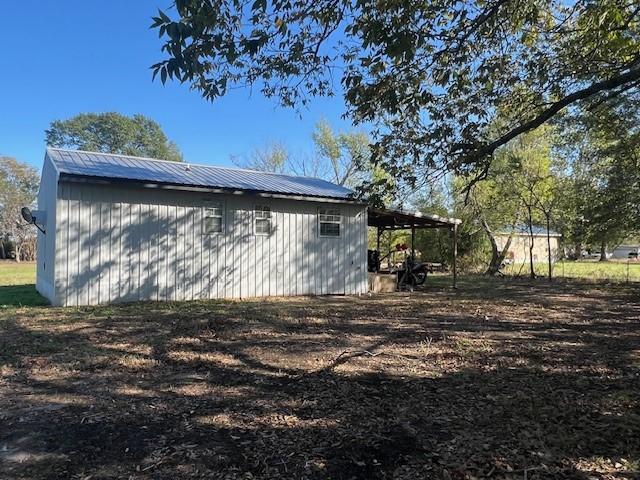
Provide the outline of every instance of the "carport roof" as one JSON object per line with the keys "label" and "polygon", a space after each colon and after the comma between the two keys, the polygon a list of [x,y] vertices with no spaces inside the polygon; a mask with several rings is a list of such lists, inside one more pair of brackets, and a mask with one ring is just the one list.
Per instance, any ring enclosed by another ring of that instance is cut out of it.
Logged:
{"label": "carport roof", "polygon": [[398,210],[384,209],[378,209],[369,207],[368,212],[368,225],[388,230],[393,230],[419,228],[450,228],[461,223],[460,219],[444,217],[418,212],[411,213]]}

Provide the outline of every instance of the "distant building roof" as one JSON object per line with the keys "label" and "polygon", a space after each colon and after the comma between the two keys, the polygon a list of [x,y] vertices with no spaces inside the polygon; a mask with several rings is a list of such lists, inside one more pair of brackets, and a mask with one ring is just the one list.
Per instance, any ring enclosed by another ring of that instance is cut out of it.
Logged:
{"label": "distant building roof", "polygon": [[[512,232],[517,235],[530,235],[529,227],[525,225],[519,225],[509,229],[504,229],[497,232],[497,234],[502,235],[508,235],[512,233]],[[533,236],[547,236],[547,231],[546,227],[536,226],[532,226]],[[549,235],[551,236],[558,237],[562,236],[561,234],[552,230],[549,230]]]}
{"label": "distant building roof", "polygon": [[67,177],[82,177],[117,182],[125,182],[129,181],[180,186],[211,188],[233,191],[250,191],[295,196],[302,196],[351,200],[353,192],[349,189],[318,178],[303,177],[233,168],[165,161],[148,158],[53,148],[47,148],[47,154],[58,170],[62,178]]}

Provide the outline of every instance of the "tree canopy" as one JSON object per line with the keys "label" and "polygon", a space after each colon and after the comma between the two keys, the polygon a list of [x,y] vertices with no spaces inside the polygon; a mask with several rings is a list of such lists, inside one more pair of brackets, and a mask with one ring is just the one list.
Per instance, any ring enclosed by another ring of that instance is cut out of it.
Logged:
{"label": "tree canopy", "polygon": [[137,113],[131,117],[114,112],[105,113],[83,113],[66,120],[54,120],[46,131],[46,142],[49,146],[65,148],[74,148],[91,151],[148,157],[172,161],[182,161],[182,156],[176,144],[168,140],[159,124],[153,120]]}
{"label": "tree canopy", "polygon": [[493,275],[499,270],[512,240],[510,238],[500,250],[496,238],[497,233],[511,233],[525,226],[531,229],[533,225],[544,224],[545,215],[549,213],[549,206],[553,204],[555,197],[553,187],[556,179],[551,170],[551,144],[553,136],[549,127],[541,127],[513,140],[498,150],[484,181],[474,184],[465,196],[464,191],[470,180],[462,175],[454,179],[454,187],[458,200],[459,213],[466,221],[484,232],[491,248],[491,257],[486,273]]}
{"label": "tree canopy", "polygon": [[378,200],[380,192],[374,187],[389,180],[384,172],[370,162],[371,140],[367,134],[361,131],[335,131],[327,121],[322,120],[317,123],[311,136],[315,151],[313,155],[299,154],[292,154],[282,142],[272,142],[254,149],[247,155],[235,155],[231,157],[232,162],[237,166],[254,170],[322,178],[340,185],[356,188],[363,183],[370,185],[367,194]]}
{"label": "tree canopy", "polygon": [[[152,24],[164,40],[163,51],[167,57],[153,66],[154,75],[188,83],[210,101],[222,96],[231,88],[250,85],[285,106],[302,107],[314,97],[343,93],[347,114],[355,124],[371,124],[376,141],[372,150],[374,161],[392,178],[413,184],[436,170],[447,169],[482,177],[487,173],[494,152],[514,138],[549,121],[569,107],[597,105],[624,92],[635,93],[640,82],[640,7],[633,1],[605,0],[485,0],[412,2],[331,0],[306,1],[258,0],[176,0],[175,11],[160,11]],[[498,110],[510,113],[499,129],[489,128]]]}
{"label": "tree canopy", "polygon": [[[22,250],[26,243],[35,243],[35,228],[31,225],[24,225],[24,221],[21,216],[21,207],[32,207],[35,203],[39,185],[39,176],[37,170],[28,164],[22,163],[12,157],[0,156],[0,241],[8,240],[14,243],[16,253],[16,260],[20,261],[22,257]],[[32,247],[30,254],[26,259],[31,260],[36,251]]]}
{"label": "tree canopy", "polygon": [[627,237],[640,233],[640,147],[640,106],[632,98],[620,96],[607,104],[569,118],[564,128],[565,135],[561,152],[567,165],[568,176],[563,197],[563,207],[568,239],[575,242],[577,247],[584,243],[606,246],[616,245]]}
{"label": "tree canopy", "polygon": [[606,260],[606,252],[640,233],[640,147],[640,108],[631,96],[622,95],[588,110],[575,111],[552,128],[544,126],[520,136],[497,150],[485,180],[472,186],[465,196],[463,190],[470,180],[463,176],[455,177],[454,182],[459,215],[469,224],[482,226],[493,249],[488,272],[494,272],[503,260],[492,235],[497,230],[508,231],[518,224],[522,227],[548,227],[562,234],[565,247],[571,247],[570,257],[580,258],[585,247],[600,251],[602,260]]}
{"label": "tree canopy", "polygon": [[365,177],[372,180],[373,170],[370,160],[371,141],[367,133],[355,131],[335,133],[327,121],[322,120],[316,124],[316,128],[312,135],[318,157],[325,162],[328,170],[327,175],[331,181],[340,185],[346,185],[350,187],[357,187]]}
{"label": "tree canopy", "polygon": [[284,145],[280,143],[275,142],[266,145],[261,148],[254,148],[248,156],[239,156],[235,155],[231,157],[232,162],[237,166],[241,168],[245,168],[253,170],[275,173],[284,173],[288,170],[290,161],[290,154]]}

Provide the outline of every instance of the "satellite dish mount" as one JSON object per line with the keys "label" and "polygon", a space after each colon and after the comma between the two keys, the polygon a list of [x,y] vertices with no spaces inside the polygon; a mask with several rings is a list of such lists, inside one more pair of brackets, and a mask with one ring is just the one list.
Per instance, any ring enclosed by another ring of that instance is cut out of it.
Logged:
{"label": "satellite dish mount", "polygon": [[44,229],[37,223],[37,219],[36,218],[28,207],[23,207],[21,210],[21,215],[23,219],[28,223],[26,224],[31,224],[35,225],[44,235],[46,233]]}

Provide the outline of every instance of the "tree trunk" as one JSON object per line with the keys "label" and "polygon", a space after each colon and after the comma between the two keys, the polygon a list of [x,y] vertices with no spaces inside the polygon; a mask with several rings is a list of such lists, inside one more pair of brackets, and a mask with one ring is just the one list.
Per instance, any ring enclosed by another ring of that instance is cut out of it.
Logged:
{"label": "tree trunk", "polygon": [[21,260],[21,247],[19,243],[19,242],[16,241],[14,245],[15,257],[15,261],[19,263]]}
{"label": "tree trunk", "polygon": [[529,252],[530,270],[530,277],[534,280],[536,277],[533,260],[534,240],[532,220],[532,214],[531,209],[532,208],[528,207],[528,223],[530,238]]}
{"label": "tree trunk", "polygon": [[492,252],[492,257],[489,265],[484,275],[494,276],[498,272],[500,268],[512,241],[512,233],[509,237],[505,245],[501,251],[498,248],[497,242],[490,227],[484,218],[482,218],[482,225],[490,241]]}
{"label": "tree trunk", "polygon": [[574,253],[575,257],[574,260],[578,260],[582,258],[582,245],[579,241],[575,246]]}
{"label": "tree trunk", "polygon": [[603,241],[601,244],[600,253],[600,257],[599,261],[606,261],[608,260],[606,254],[606,242]]}
{"label": "tree trunk", "polygon": [[4,241],[0,240],[0,259],[6,259],[6,254],[4,246]]}
{"label": "tree trunk", "polygon": [[551,251],[550,232],[550,220],[549,215],[544,215],[546,216],[547,238],[548,260],[548,278],[551,283],[552,280],[552,255]]}

